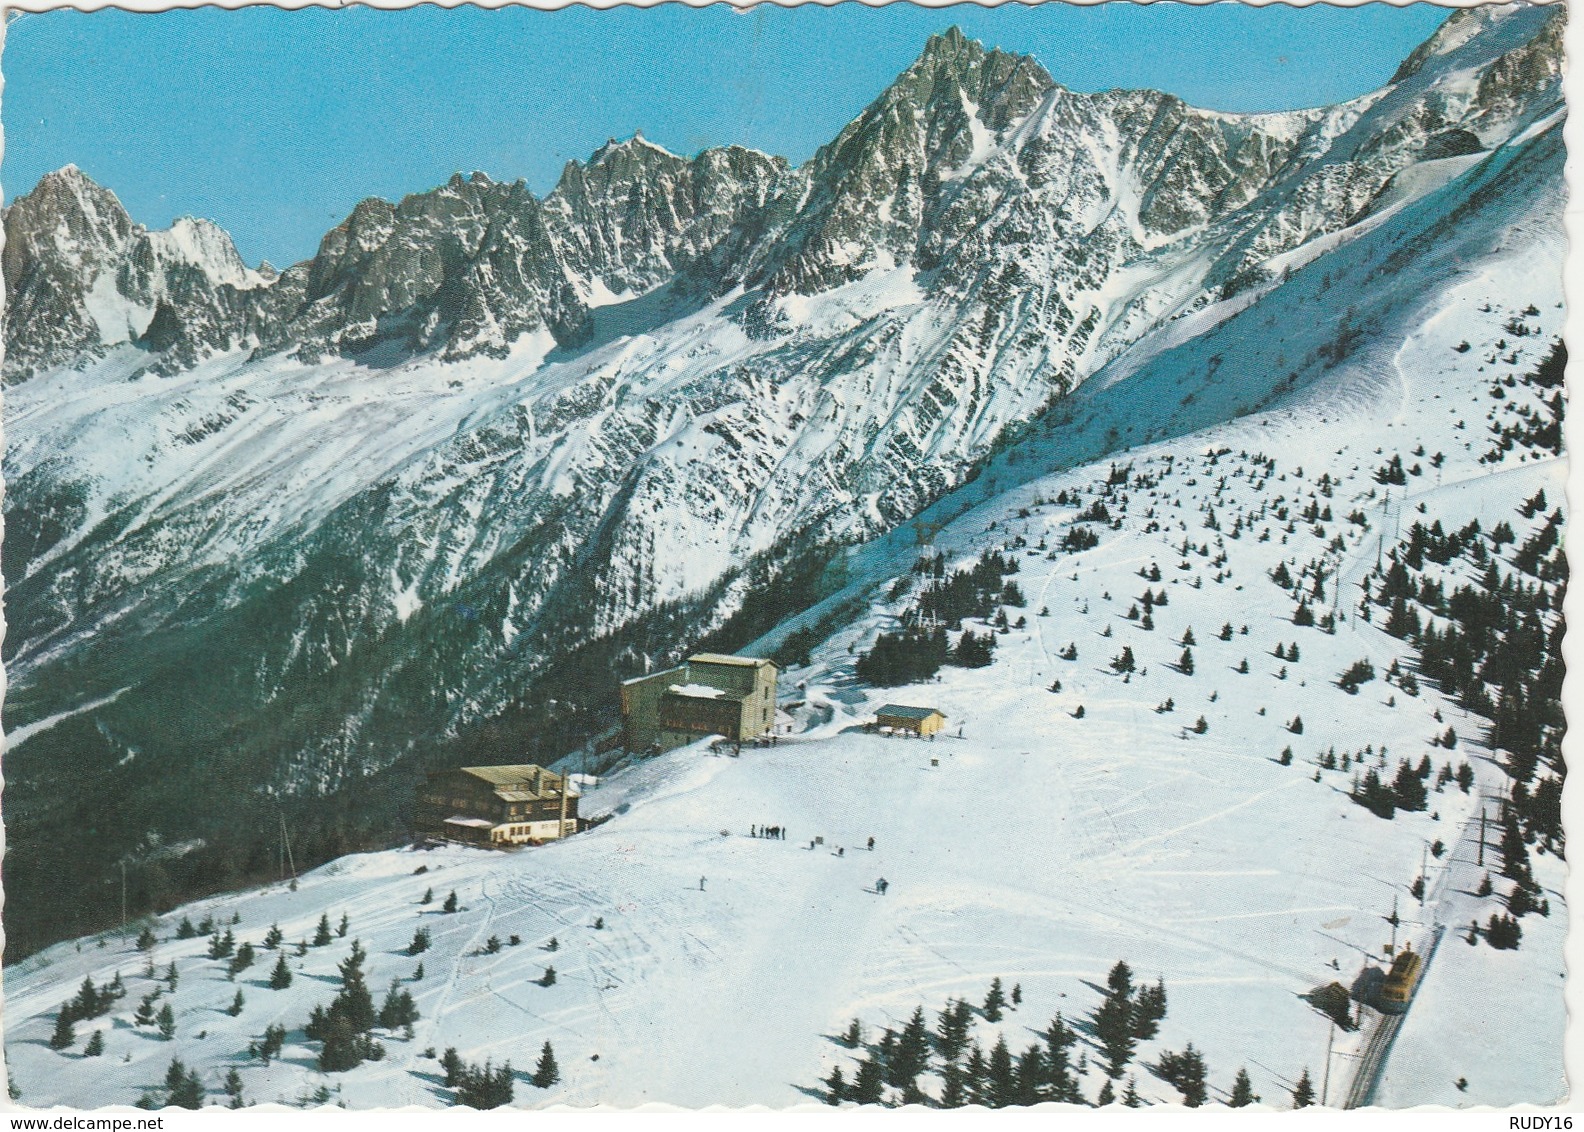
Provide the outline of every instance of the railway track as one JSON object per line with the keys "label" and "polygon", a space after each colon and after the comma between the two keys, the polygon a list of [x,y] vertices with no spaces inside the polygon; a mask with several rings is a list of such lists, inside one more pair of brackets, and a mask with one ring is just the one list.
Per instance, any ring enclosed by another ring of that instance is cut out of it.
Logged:
{"label": "railway track", "polygon": [[1377,1024],[1367,1043],[1358,1063],[1358,1068],[1341,1106],[1345,1109],[1354,1109],[1368,1106],[1372,1100],[1388,1055],[1404,1019],[1405,1015],[1379,1015]]}
{"label": "railway track", "polygon": [[[1369,1106],[1373,1100],[1393,1044],[1406,1018],[1406,1011],[1401,1014],[1379,1014],[1374,1028],[1359,1059],[1358,1067],[1341,1104],[1342,1109],[1355,1109]],[[1445,929],[1445,925],[1437,925],[1430,935],[1415,990],[1421,985],[1434,958]],[[1410,999],[1406,1008],[1411,1009],[1414,1000]]]}

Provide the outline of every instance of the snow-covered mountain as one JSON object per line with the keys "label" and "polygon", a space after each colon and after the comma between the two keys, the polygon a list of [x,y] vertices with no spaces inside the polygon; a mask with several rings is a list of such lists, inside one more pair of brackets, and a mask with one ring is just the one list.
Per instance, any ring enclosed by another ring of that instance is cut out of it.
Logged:
{"label": "snow-covered mountain", "polygon": [[[368,1106],[457,1104],[441,1057],[512,1069],[513,1105],[811,1105],[882,1064],[879,1101],[948,1104],[953,1074],[965,1100],[1179,1103],[1165,1055],[1199,1052],[1209,1104],[1232,1102],[1241,1068],[1260,1104],[1287,1109],[1306,1078],[1317,1102],[1463,1106],[1555,1103],[1563,1093],[1565,877],[1557,800],[1562,566],[1554,528],[1567,476],[1554,429],[1560,405],[1562,143],[1554,120],[1383,208],[1332,251],[1143,341],[925,511],[929,546],[908,526],[850,549],[835,593],[749,647],[793,649],[779,704],[793,728],[776,747],[712,753],[708,742],[616,766],[584,787],[580,810],[602,824],[567,841],[515,853],[405,848],[345,856],[288,883],[284,878],[41,951],[6,970],[7,1062],[23,1106],[165,1103],[173,1058],[193,1075],[188,1103],[229,1103]],[[859,680],[856,661],[910,625],[943,578],[990,560],[995,601],[963,617],[961,630],[996,641],[991,662],[879,688]],[[355,948],[377,1006],[392,986],[413,996],[417,1019],[371,1030],[384,1056],[330,1072],[306,1023],[337,994]],[[1405,943],[1431,961],[1378,1080],[1356,1078],[1384,1018],[1344,993]],[[1165,1015],[1110,1080],[1097,1016],[1116,961],[1167,993]],[[928,1026],[956,999],[972,1004],[951,1070],[940,1044],[909,1077],[885,1053],[919,1007]],[[1468,588],[1527,610],[1481,647],[1480,680],[1459,684],[1446,648],[1434,665],[1424,642],[1472,644],[1489,615]],[[863,730],[886,701],[941,708],[950,724],[933,743]],[[1520,684],[1540,704],[1540,765],[1521,768],[1529,742],[1510,722]],[[1305,996],[1336,984],[1360,1029],[1339,1028]],[[1491,919],[1515,910],[1528,893],[1518,948],[1498,946]],[[1370,774],[1401,785],[1404,805],[1362,805]],[[1059,1073],[1044,1034],[1058,1016],[1073,1033]],[[86,983],[96,1005],[62,1036],[58,1021]],[[553,1083],[530,1081],[548,1042],[560,1067]],[[1000,1018],[982,1005],[996,978],[1009,999]]]}
{"label": "snow-covered mountain", "polygon": [[[6,210],[7,408],[8,924],[15,942],[49,939],[102,914],[88,889],[121,854],[150,862],[134,899],[158,903],[175,887],[231,881],[263,866],[270,850],[235,820],[265,797],[286,798],[320,857],[397,824],[415,763],[460,757],[557,756],[604,726],[613,680],[676,654],[712,631],[733,646],[845,583],[843,546],[876,538],[965,483],[1032,426],[1072,434],[1074,463],[1293,397],[1378,336],[1405,263],[1432,256],[1454,231],[1479,242],[1507,217],[1480,189],[1498,172],[1529,193],[1561,184],[1561,9],[1515,6],[1457,11],[1382,90],[1337,107],[1266,115],[1211,114],[1156,92],[1071,93],[1033,62],[947,33],[804,167],[733,146],[679,158],[637,137],[570,165],[547,198],[475,174],[399,202],[363,201],[303,265],[250,273],[218,230],[194,220],[161,234],[139,230],[109,192],[64,169]],[[1397,265],[1315,297],[1303,320],[1329,336],[1302,354],[1266,327],[1222,344],[1200,387],[1180,359],[1304,270],[1315,278],[1389,220],[1404,234]],[[1149,392],[1099,432],[1072,426],[1085,405]],[[1226,358],[1254,343],[1271,364],[1232,377]],[[96,836],[67,845],[60,832],[86,820]],[[181,856],[163,847],[194,837],[208,844]]]}

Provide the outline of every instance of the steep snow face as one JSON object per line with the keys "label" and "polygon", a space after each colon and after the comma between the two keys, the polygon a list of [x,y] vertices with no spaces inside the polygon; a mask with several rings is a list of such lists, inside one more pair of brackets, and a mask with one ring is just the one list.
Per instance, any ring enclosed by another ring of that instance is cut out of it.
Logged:
{"label": "steep snow face", "polygon": [[[735,147],[684,159],[637,139],[605,147],[543,199],[476,174],[395,204],[369,199],[326,236],[316,257],[277,276],[248,274],[211,227],[184,223],[158,239],[139,233],[109,193],[67,171],[7,210],[6,277],[17,297],[8,326],[7,653],[13,726],[63,715],[59,728],[33,734],[10,764],[12,816],[47,815],[68,744],[90,790],[168,792],[135,751],[221,749],[248,785],[313,796],[453,744],[523,702],[544,667],[594,641],[635,640],[618,662],[639,669],[719,625],[809,547],[876,539],[953,489],[1033,420],[1064,439],[1063,466],[1214,423],[1298,391],[1368,345],[1408,296],[1395,265],[1443,243],[1476,262],[1545,184],[1560,184],[1557,11],[1508,8],[1386,90],[1343,107],[1280,115],[1210,115],[1153,92],[1074,95],[1031,63],[947,34],[804,169]],[[201,699],[193,717],[135,712],[136,694],[75,714],[135,680],[145,701]],[[1231,380],[1221,363],[1254,344],[1261,362]],[[1362,268],[1359,249],[1387,230],[1399,241]],[[1271,315],[1256,304],[1277,291],[1306,303]],[[1516,189],[1483,192],[1502,169]],[[1346,269],[1348,288],[1314,282]],[[1472,74],[1474,95],[1446,93]]]}

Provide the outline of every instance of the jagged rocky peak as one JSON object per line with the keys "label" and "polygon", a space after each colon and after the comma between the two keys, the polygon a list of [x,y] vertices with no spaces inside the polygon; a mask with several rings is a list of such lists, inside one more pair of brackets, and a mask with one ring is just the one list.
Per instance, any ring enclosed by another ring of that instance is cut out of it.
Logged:
{"label": "jagged rocky peak", "polygon": [[118,254],[133,236],[135,225],[114,194],[95,183],[73,164],[43,176],[33,190],[6,208],[6,280],[9,291],[19,277],[25,262],[53,252],[78,270],[94,268],[104,256]]}
{"label": "jagged rocky peak", "polygon": [[114,194],[96,183],[73,165],[45,175],[34,189],[5,210],[5,280],[10,302],[7,310],[5,376],[10,381],[81,356],[97,356],[112,345],[141,337],[161,303],[188,304],[223,287],[241,289],[268,285],[265,277],[248,270],[227,233],[212,222],[183,216],[166,229],[151,231],[133,222]]}
{"label": "jagged rocky peak", "polygon": [[894,82],[882,99],[896,102],[909,101],[917,105],[949,107],[959,95],[965,95],[987,127],[999,131],[1028,112],[1042,95],[1057,84],[1034,58],[987,48],[979,41],[966,38],[956,25],[946,31],[930,37],[917,61]]}
{"label": "jagged rocky peak", "polygon": [[884,262],[911,260],[928,214],[938,204],[943,184],[965,173],[975,162],[989,159],[1012,125],[1026,117],[1057,84],[1033,58],[987,49],[954,27],[930,38],[918,59],[829,144],[819,150],[810,165],[811,192],[779,253],[768,258],[764,279],[771,292],[812,292],[851,281]]}
{"label": "jagged rocky peak", "polygon": [[270,347],[295,345],[306,360],[334,353],[357,353],[383,343],[411,353],[437,348],[452,357],[483,351],[501,353],[519,334],[547,327],[562,341],[575,338],[587,313],[568,285],[561,259],[544,229],[542,206],[521,180],[504,185],[476,172],[467,178],[458,173],[437,189],[407,196],[396,205],[373,197],[359,203],[345,221],[327,234],[307,271],[305,302],[264,344]]}
{"label": "jagged rocky peak", "polygon": [[645,139],[641,133],[623,141],[609,140],[585,162],[568,162],[555,189],[544,200],[547,223],[572,272],[588,294],[642,292],[703,261],[750,211],[762,207],[791,174],[787,161],[738,146],[709,149],[692,158],[681,157]]}

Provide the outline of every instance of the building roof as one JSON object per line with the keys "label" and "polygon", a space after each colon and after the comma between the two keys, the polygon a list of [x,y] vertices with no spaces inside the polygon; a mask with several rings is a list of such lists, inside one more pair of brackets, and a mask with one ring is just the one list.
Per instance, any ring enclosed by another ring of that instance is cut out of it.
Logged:
{"label": "building roof", "polygon": [[514,786],[532,780],[541,775],[547,775],[552,778],[559,779],[558,775],[534,764],[510,764],[500,765],[452,768],[494,786]]}
{"label": "building roof", "polygon": [[683,671],[684,666],[674,666],[674,667],[623,680],[621,685],[626,686],[645,682],[663,676],[669,675]]}
{"label": "building roof", "polygon": [[669,694],[690,698],[714,700],[722,699],[741,698],[731,696],[723,690],[709,685],[691,683],[684,685],[671,685],[668,689]]}
{"label": "building roof", "polygon": [[460,816],[453,816],[446,819],[443,824],[460,826],[470,828],[492,828],[495,823],[485,819]]}
{"label": "building roof", "polygon": [[756,658],[710,653],[700,653],[689,658],[690,663],[725,665],[744,667],[756,667],[773,664],[770,660],[763,658]]}
{"label": "building roof", "polygon": [[890,716],[921,721],[932,715],[940,715],[943,719],[947,718],[945,714],[934,708],[887,704],[876,710],[877,716]]}
{"label": "building roof", "polygon": [[[498,799],[510,803],[521,803],[537,801],[547,796],[529,791],[525,791],[502,788],[496,788],[493,793]],[[549,796],[558,796],[553,789],[548,792]]]}

